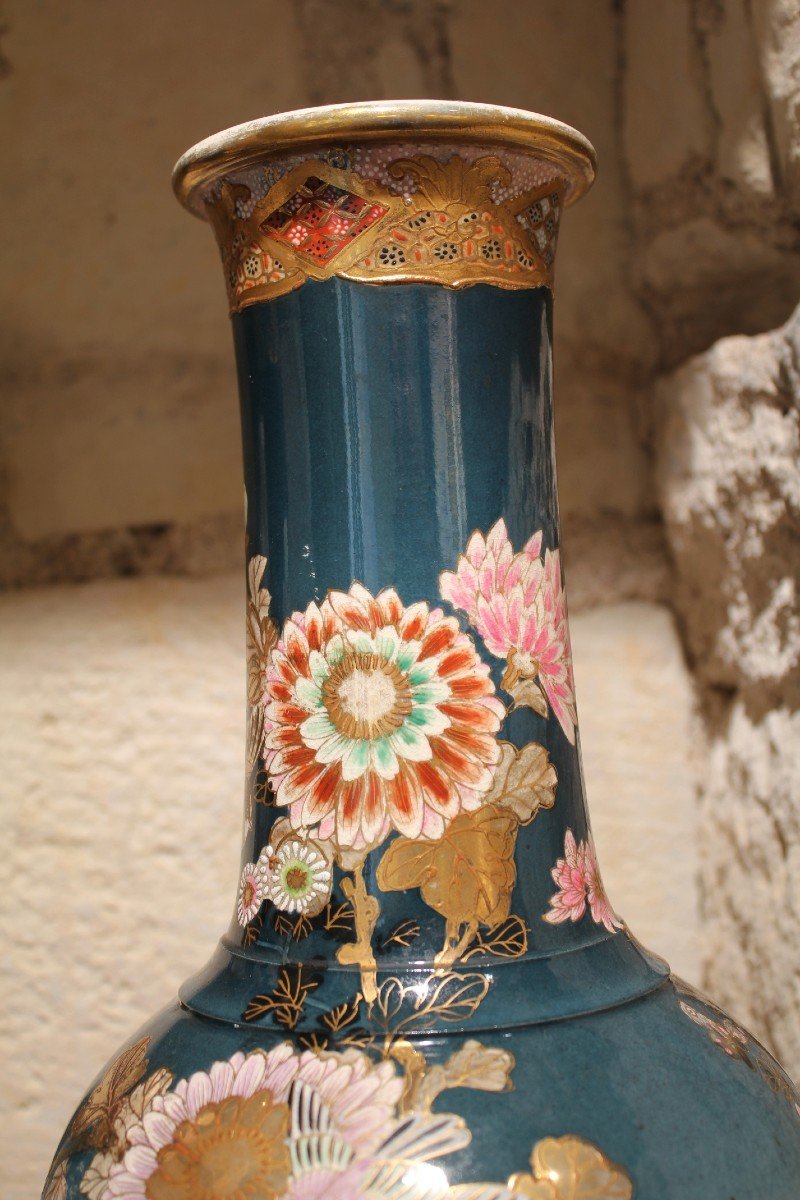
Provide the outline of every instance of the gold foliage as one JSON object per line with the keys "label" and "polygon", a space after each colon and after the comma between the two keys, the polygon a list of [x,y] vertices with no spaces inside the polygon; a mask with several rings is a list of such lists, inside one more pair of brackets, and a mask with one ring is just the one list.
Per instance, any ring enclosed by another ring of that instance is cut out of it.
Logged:
{"label": "gold foliage", "polygon": [[527,744],[519,750],[510,743],[502,741],[500,758],[487,799],[505,809],[511,810],[521,824],[527,824],[534,818],[539,810],[552,808],[555,802],[557,774],[544,746],[533,742]]}
{"label": "gold foliage", "polygon": [[74,1117],[68,1132],[70,1139],[98,1148],[104,1147],[113,1136],[114,1123],[124,1096],[143,1078],[148,1066],[147,1050],[152,1039],[145,1035],[115,1059]]}
{"label": "gold foliage", "polygon": [[504,921],[483,933],[477,932],[471,947],[462,954],[461,961],[465,962],[478,954],[488,954],[503,958],[518,958],[526,952],[528,943],[528,927],[522,918],[512,914]]}
{"label": "gold foliage", "polygon": [[407,948],[414,942],[421,932],[419,923],[412,920],[406,920],[399,923],[386,937],[379,946],[382,953],[392,946]]}
{"label": "gold foliage", "polygon": [[[398,159],[389,166],[388,172],[391,177],[399,181],[409,174],[417,181],[417,195],[433,210],[447,212],[453,209],[461,210],[483,207],[492,203],[492,185],[496,183],[507,186],[511,179],[511,173],[496,157],[486,156],[470,164],[455,154],[445,164],[428,155],[420,155],[412,159]],[[417,208],[422,207],[417,200]]]}
{"label": "gold foliage", "polygon": [[428,976],[423,983],[415,982],[408,983],[394,977],[385,980],[378,990],[374,1009],[383,1020],[386,1032],[396,1039],[403,1033],[423,1030],[435,1021],[454,1022],[467,1020],[473,1015],[487,994],[490,983],[488,976],[478,973],[447,972]]}
{"label": "gold foliage", "polygon": [[279,935],[291,937],[294,941],[300,941],[311,933],[313,927],[309,917],[302,913],[293,919],[285,913],[278,913],[274,920],[274,928]]}
{"label": "gold foliage", "polygon": [[64,1159],[59,1158],[53,1165],[48,1175],[42,1195],[41,1200],[67,1200],[67,1165]]}
{"label": "gold foliage", "polygon": [[418,887],[427,903],[454,925],[477,920],[492,927],[508,917],[511,893],[515,880],[513,854],[517,820],[513,814],[493,804],[486,804],[474,812],[462,813],[452,821],[439,841],[398,838],[388,848],[380,862],[377,874],[378,885],[386,892]]}
{"label": "gold foliage", "polygon": [[330,900],[323,910],[322,918],[324,929],[329,932],[340,930],[349,932],[353,930],[354,920],[354,912],[352,904],[347,901],[336,906]]}
{"label": "gold foliage", "polygon": [[263,927],[263,916],[259,913],[256,917],[251,920],[245,928],[243,934],[243,946],[248,947],[256,943]]}
{"label": "gold foliage", "polygon": [[246,626],[248,681],[248,701],[251,706],[259,704],[263,697],[269,656],[278,639],[278,629],[269,614],[271,599],[269,591],[260,585],[268,561],[265,556],[255,555],[248,561],[248,596]]}
{"label": "gold foliage", "polygon": [[260,994],[253,997],[248,1004],[243,1015],[244,1021],[253,1021],[273,1012],[276,1021],[286,1029],[293,1030],[301,1017],[308,994],[319,986],[320,979],[307,971],[301,963],[281,968],[276,986],[271,994]]}
{"label": "gold foliage", "polygon": [[512,698],[514,708],[529,707],[539,715],[546,718],[548,714],[547,699],[541,687],[534,679],[526,678],[519,678],[516,683],[508,685],[507,689]]}
{"label": "gold foliage", "polygon": [[[445,945],[435,961],[443,967],[480,952],[515,958],[527,950],[527,928],[519,918],[509,918],[511,897],[516,878],[514,855],[518,825],[529,823],[540,809],[553,807],[558,777],[544,746],[532,742],[519,749],[507,742],[500,743],[500,757],[490,789],[482,806],[474,812],[462,812],[449,824],[439,840],[397,838],[386,850],[376,872],[378,885],[383,891],[403,891],[417,886],[426,902],[446,920]],[[479,925],[490,927],[490,937],[479,936]]]}
{"label": "gold foliage", "polygon": [[321,1016],[321,1023],[332,1033],[338,1033],[352,1024],[359,1017],[361,996],[358,992],[352,1001],[339,1004]]}
{"label": "gold foliage", "polygon": [[354,965],[359,967],[361,979],[361,991],[366,1002],[371,1004],[377,996],[377,964],[372,950],[371,939],[380,911],[379,901],[368,893],[363,876],[363,862],[359,864],[354,870],[352,879],[343,879],[341,885],[342,892],[351,903],[354,916],[356,940],[340,946],[337,952],[337,959],[343,965]]}
{"label": "gold foliage", "polygon": [[[510,1077],[514,1066],[514,1057],[508,1051],[487,1047],[475,1040],[469,1039],[442,1064],[435,1064],[413,1074],[414,1084],[407,1095],[406,1104],[408,1108],[419,1111],[429,1111],[437,1097],[446,1090],[463,1087],[489,1092],[510,1091],[512,1086]],[[395,1048],[392,1055],[399,1057]]]}
{"label": "gold foliage", "polygon": [[523,1173],[512,1176],[508,1185],[513,1195],[530,1200],[630,1200],[633,1195],[632,1181],[623,1169],[611,1161],[589,1142],[573,1135],[559,1138],[546,1138],[537,1143],[531,1156],[532,1174]]}

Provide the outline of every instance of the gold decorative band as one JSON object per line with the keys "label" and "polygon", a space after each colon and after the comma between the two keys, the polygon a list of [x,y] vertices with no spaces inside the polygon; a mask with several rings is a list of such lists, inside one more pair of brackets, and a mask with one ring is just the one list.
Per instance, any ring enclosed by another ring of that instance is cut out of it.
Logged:
{"label": "gold decorative band", "polygon": [[281,114],[238,126],[199,143],[179,160],[172,177],[176,193],[187,209],[212,221],[222,250],[232,311],[276,297],[313,280],[335,276],[371,283],[427,282],[457,288],[480,282],[511,289],[552,286],[554,255],[561,211],[585,192],[595,176],[595,154],[589,142],[575,130],[546,116],[492,105],[422,100],[340,105]]}
{"label": "gold decorative band", "polygon": [[495,155],[417,154],[395,157],[370,173],[385,177],[386,183],[320,158],[307,158],[293,166],[258,199],[253,194],[259,180],[224,180],[207,199],[209,215],[221,247],[232,312],[276,297],[302,285],[308,279],[323,280],[336,276],[368,283],[429,282],[456,288],[480,282],[511,289],[551,286],[558,228],[564,200],[564,181],[554,177],[516,188],[512,169]]}

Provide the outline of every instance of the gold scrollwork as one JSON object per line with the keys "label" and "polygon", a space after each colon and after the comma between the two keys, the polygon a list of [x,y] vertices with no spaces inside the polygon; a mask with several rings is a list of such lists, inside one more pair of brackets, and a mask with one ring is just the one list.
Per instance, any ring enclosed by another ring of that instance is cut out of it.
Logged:
{"label": "gold scrollwork", "polygon": [[488,155],[470,162],[455,153],[446,162],[425,154],[394,160],[387,171],[395,189],[317,159],[299,163],[254,204],[247,186],[224,181],[208,208],[221,247],[232,310],[274,298],[300,286],[308,279],[323,280],[336,276],[367,283],[427,282],[457,288],[480,282],[513,289],[552,285],[556,241],[563,200],[563,184],[554,182],[520,193],[511,201],[497,201],[498,188],[504,195],[512,183],[511,171],[496,156]]}

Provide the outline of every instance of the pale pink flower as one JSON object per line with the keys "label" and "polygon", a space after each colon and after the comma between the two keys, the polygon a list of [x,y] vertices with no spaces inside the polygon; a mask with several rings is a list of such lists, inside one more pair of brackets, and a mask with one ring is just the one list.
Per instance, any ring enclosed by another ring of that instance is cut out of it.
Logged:
{"label": "pale pink flower", "polygon": [[587,896],[592,918],[598,924],[602,924],[610,933],[622,927],[622,923],[614,912],[602,881],[594,845],[590,838],[584,852],[585,873],[587,882]]}
{"label": "pale pink flower", "polygon": [[516,555],[508,538],[505,522],[500,518],[485,537],[479,532],[473,533],[455,571],[441,573],[440,590],[444,599],[465,612],[470,622],[480,633],[490,653],[508,661],[502,685],[511,695],[520,679],[538,679],[556,717],[570,742],[574,743],[576,718],[574,688],[565,599],[561,576],[560,552],[547,549],[541,558],[542,532],[537,532]]}
{"label": "pale pink flower", "polygon": [[195,1200],[201,1180],[204,1196],[243,1194],[278,1196],[283,1200],[352,1200],[375,1195],[370,1185],[376,1173],[403,1163],[412,1171],[424,1160],[461,1149],[470,1138],[460,1118],[446,1114],[399,1115],[405,1080],[389,1060],[377,1064],[356,1048],[341,1052],[297,1052],[286,1042],[267,1052],[238,1053],[178,1083],[173,1092],[157,1097],[149,1111],[129,1132],[129,1150],[113,1170],[100,1200]]}
{"label": "pale pink flower", "polygon": [[240,925],[244,927],[256,917],[264,899],[262,881],[257,864],[247,863],[243,868],[240,880],[237,898],[237,918]]}
{"label": "pale pink flower", "polygon": [[[301,1056],[298,1077],[298,1092],[315,1098],[314,1104],[308,1106],[307,1113],[316,1112],[322,1104],[328,1111],[327,1128],[336,1134],[363,1158],[372,1154],[385,1137],[387,1124],[394,1115],[405,1086],[403,1078],[397,1075],[391,1061],[376,1064],[360,1051],[351,1048],[343,1052],[324,1054],[306,1050]],[[297,1110],[294,1115],[293,1136],[299,1135]]]}
{"label": "pale pink flower", "polygon": [[[440,581],[441,595],[456,607],[465,611],[473,625],[477,624],[479,596],[489,601],[494,594],[509,594],[514,586],[522,581],[529,565],[539,560],[543,536],[541,530],[531,537],[520,554],[515,555],[508,536],[505,522],[501,517],[485,537],[480,531],[474,531],[467,544],[466,553],[460,556],[456,572],[443,572]],[[494,646],[487,644],[492,653],[505,658],[502,637]]]}
{"label": "pale pink flower", "polygon": [[[260,1093],[267,1093],[273,1105],[285,1102],[300,1068],[300,1058],[287,1042],[268,1052],[256,1051],[246,1055],[237,1051],[229,1060],[215,1062],[207,1072],[200,1071],[179,1082],[173,1091],[156,1097],[149,1111],[128,1132],[129,1147],[121,1163],[113,1168],[102,1200],[140,1200],[151,1195],[149,1181],[163,1163],[165,1152],[177,1150],[195,1129],[201,1132],[213,1156],[219,1143],[231,1134],[230,1124],[216,1132],[214,1127],[218,1117],[227,1116],[223,1103],[234,1098],[246,1100]],[[182,1200],[181,1187],[174,1188],[176,1198]],[[247,1127],[241,1135],[247,1137]]]}
{"label": "pale pink flower", "polygon": [[550,874],[559,889],[550,899],[551,910],[545,914],[544,919],[552,924],[559,924],[569,920],[575,922],[583,916],[586,908],[588,886],[585,863],[585,843],[577,844],[572,831],[568,828],[565,838],[565,857],[558,859]]}
{"label": "pale pink flower", "polygon": [[[378,1195],[395,1195],[394,1187],[386,1191],[375,1188],[379,1177],[397,1182],[397,1170],[402,1167],[403,1182],[408,1185],[418,1176],[435,1176],[446,1184],[445,1174],[430,1166],[428,1160],[453,1152],[466,1146],[470,1138],[463,1121],[452,1114],[428,1113],[399,1114],[397,1108],[405,1087],[405,1079],[396,1075],[394,1066],[387,1061],[376,1066],[360,1052],[352,1050],[340,1054],[317,1056],[308,1051],[293,1091],[291,1141],[292,1177],[283,1200],[377,1200]],[[429,1195],[421,1189],[413,1195]]]}
{"label": "pale pink flower", "polygon": [[558,859],[550,874],[559,889],[550,899],[550,910],[544,914],[544,919],[551,924],[559,924],[568,921],[576,922],[582,918],[588,905],[593,920],[612,932],[621,927],[621,922],[612,909],[603,885],[592,840],[576,842],[573,832],[568,828],[565,837],[564,857]]}

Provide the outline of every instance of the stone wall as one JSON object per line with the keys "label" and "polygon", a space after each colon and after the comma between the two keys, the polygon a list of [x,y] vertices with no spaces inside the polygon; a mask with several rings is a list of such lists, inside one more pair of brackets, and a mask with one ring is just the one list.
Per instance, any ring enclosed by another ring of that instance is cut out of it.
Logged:
{"label": "stone wall", "polygon": [[0,1043],[7,1068],[0,1126],[3,1196],[16,1200],[35,1195],[61,1127],[94,1070],[209,952],[229,913],[236,873],[243,752],[241,490],[234,374],[223,288],[209,231],[180,211],[167,186],[173,159],[198,137],[253,115],[312,103],[393,96],[456,96],[540,109],[577,125],[596,143],[602,166],[596,189],[566,218],[559,259],[556,354],[559,470],[584,755],[595,829],[610,891],[634,930],[695,983],[704,983],[800,1073],[800,786],[790,753],[797,731],[798,332],[787,320],[799,296],[800,36],[795,0],[533,0],[528,4],[466,0],[234,0],[173,0],[167,5],[107,5],[98,0],[5,0],[0,61],[6,244],[2,279],[0,454],[0,736],[7,852],[4,856],[5,1014]]}
{"label": "stone wall", "polygon": [[702,793],[698,840],[703,908],[703,959],[708,989],[776,1047],[787,1064],[800,1064],[800,773],[797,750],[800,745],[800,619],[798,612],[800,503],[800,309],[782,329],[756,337],[728,337],[659,381],[656,389],[658,484],[674,564],[674,598],[706,716],[711,745]]}
{"label": "stone wall", "polygon": [[790,0],[701,0],[656,7],[640,0],[626,6],[623,20],[622,151],[630,205],[631,287],[658,333],[655,381],[644,394],[648,437],[655,459],[655,496],[665,524],[670,556],[670,596],[691,670],[708,749],[700,773],[698,852],[703,981],[712,994],[758,1034],[797,1076],[800,1071],[800,781],[797,768],[800,644],[797,585],[800,566],[800,315],[791,315],[800,296],[800,8]]}

